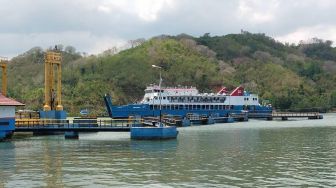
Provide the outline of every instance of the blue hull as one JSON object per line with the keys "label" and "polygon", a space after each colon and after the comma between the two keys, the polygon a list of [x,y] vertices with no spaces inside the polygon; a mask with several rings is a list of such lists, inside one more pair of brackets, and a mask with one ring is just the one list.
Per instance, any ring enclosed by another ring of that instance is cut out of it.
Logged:
{"label": "blue hull", "polygon": [[12,136],[13,132],[15,129],[15,118],[0,118],[0,141],[4,139],[9,138]]}
{"label": "blue hull", "polygon": [[[143,117],[150,116],[159,116],[160,114],[160,110],[158,109],[150,109],[149,105],[145,104],[129,104],[131,105],[117,106],[112,106],[111,110],[112,112],[113,113],[109,115],[113,118],[127,118],[130,116],[139,116]],[[201,109],[197,110],[177,109],[172,110],[170,109],[162,109],[161,112],[162,115],[171,115],[185,117],[190,113],[202,115],[209,116],[215,115],[221,117],[226,117],[230,115],[228,114],[235,113],[240,113],[244,110],[242,106],[236,106],[232,109],[218,110],[209,110]],[[260,107],[253,109],[253,113],[272,113],[272,110],[266,107]]]}

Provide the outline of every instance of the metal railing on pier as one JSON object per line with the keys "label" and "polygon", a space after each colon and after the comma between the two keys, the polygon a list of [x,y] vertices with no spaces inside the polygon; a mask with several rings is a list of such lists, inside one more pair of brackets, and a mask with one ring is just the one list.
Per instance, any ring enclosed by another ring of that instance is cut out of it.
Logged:
{"label": "metal railing on pier", "polygon": [[130,127],[138,126],[142,126],[144,120],[140,119],[65,119],[61,120],[57,119],[17,119],[15,124],[17,132],[29,132],[29,130],[34,131],[41,131],[45,130],[52,131],[65,131],[70,130],[90,132],[99,131],[117,131],[122,130],[126,131],[130,129]]}
{"label": "metal railing on pier", "polygon": [[272,115],[272,117],[292,117],[296,118],[303,117],[318,117],[320,114],[317,112],[273,112]]}
{"label": "metal railing on pier", "polygon": [[277,118],[281,118],[284,120],[288,119],[289,118],[300,118],[317,119],[321,119],[324,117],[318,112],[273,112],[271,113],[248,113],[248,117],[251,118],[266,118],[272,120],[270,119]]}

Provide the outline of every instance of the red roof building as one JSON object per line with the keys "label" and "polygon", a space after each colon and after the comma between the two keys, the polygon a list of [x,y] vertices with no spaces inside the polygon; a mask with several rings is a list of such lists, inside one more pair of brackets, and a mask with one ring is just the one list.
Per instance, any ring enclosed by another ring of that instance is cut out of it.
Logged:
{"label": "red roof building", "polygon": [[0,93],[0,106],[24,106],[25,104],[19,102],[13,99],[9,98],[8,98],[4,96]]}

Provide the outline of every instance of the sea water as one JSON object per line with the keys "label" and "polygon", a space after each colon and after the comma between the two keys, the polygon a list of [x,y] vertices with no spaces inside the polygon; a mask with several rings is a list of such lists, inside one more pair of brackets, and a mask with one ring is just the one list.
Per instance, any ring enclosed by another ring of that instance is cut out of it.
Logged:
{"label": "sea water", "polygon": [[80,134],[79,140],[65,140],[64,135],[44,136],[33,137],[29,136],[14,137],[13,141],[0,142],[0,187],[142,187],[262,187],[269,186],[292,187],[336,187],[336,114],[325,114],[323,120],[313,120],[299,119],[284,121],[251,120],[244,122],[209,125],[180,128],[177,140],[157,141],[136,141],[130,140],[129,133],[100,133]]}

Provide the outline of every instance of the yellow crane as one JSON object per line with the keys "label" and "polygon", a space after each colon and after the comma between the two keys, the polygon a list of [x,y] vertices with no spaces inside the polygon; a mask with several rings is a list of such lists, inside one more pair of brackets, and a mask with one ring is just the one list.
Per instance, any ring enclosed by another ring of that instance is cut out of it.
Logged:
{"label": "yellow crane", "polygon": [[7,94],[7,67],[8,59],[3,57],[0,57],[0,65],[2,69],[2,92],[1,90],[2,95],[6,96]]}
{"label": "yellow crane", "polygon": [[[57,49],[55,50],[50,50],[46,52],[45,57],[45,98],[44,111],[57,110],[63,110],[63,107],[61,103],[61,63],[62,59],[61,54]],[[55,85],[57,85],[57,88],[55,88]],[[56,73],[56,78],[55,75],[55,71]]]}

